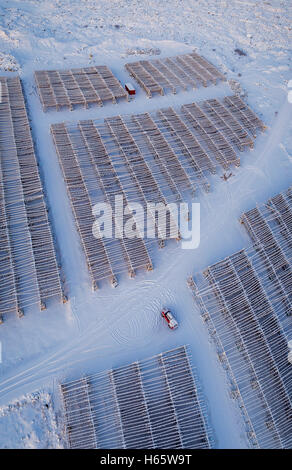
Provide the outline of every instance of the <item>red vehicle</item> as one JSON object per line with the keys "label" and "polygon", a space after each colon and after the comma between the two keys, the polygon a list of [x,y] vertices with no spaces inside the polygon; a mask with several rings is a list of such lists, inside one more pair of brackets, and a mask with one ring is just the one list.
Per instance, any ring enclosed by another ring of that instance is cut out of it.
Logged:
{"label": "red vehicle", "polygon": [[166,321],[170,329],[175,329],[178,327],[178,323],[170,311],[171,310],[165,309],[163,309],[161,313],[161,315]]}

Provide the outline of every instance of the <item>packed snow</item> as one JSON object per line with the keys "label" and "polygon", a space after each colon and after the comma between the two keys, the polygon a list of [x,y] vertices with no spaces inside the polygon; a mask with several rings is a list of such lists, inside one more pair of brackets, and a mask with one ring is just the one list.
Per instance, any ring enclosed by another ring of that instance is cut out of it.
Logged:
{"label": "packed snow", "polygon": [[[287,101],[289,74],[289,37],[291,33],[290,0],[250,1],[174,0],[110,0],[89,1],[75,0],[0,0],[0,71],[5,77],[18,73],[22,79],[41,173],[44,184],[69,301],[66,305],[51,304],[46,311],[40,312],[33,308],[21,319],[10,316],[1,327],[2,361],[0,365],[0,448],[63,447],[62,426],[58,423],[60,412],[59,383],[145,358],[179,345],[189,344],[207,406],[217,448],[243,448],[249,445],[237,403],[231,400],[225,374],[218,361],[216,352],[186,284],[187,277],[237,250],[247,246],[249,239],[238,221],[240,214],[288,187],[292,180],[291,133],[292,104]],[[154,272],[139,272],[133,281],[122,275],[115,290],[106,282],[93,294],[82,249],[49,130],[51,123],[103,117],[126,113],[152,111],[169,105],[176,106],[207,98],[225,96],[231,89],[241,90],[250,106],[268,126],[267,131],[256,139],[254,150],[241,154],[241,165],[226,182],[220,173],[212,179],[212,191],[208,195],[200,193],[194,200],[201,203],[201,243],[197,250],[183,250],[172,241],[154,255]],[[145,58],[166,57],[194,50],[211,61],[225,73],[229,83],[174,95],[156,96],[148,100],[145,93],[135,84],[137,95],[130,103],[106,104],[103,108],[43,113],[33,77],[34,70],[101,65],[108,65],[123,84],[130,80],[124,67],[125,63]],[[160,311],[164,306],[170,307],[180,325],[176,331],[169,330],[161,318]]]}

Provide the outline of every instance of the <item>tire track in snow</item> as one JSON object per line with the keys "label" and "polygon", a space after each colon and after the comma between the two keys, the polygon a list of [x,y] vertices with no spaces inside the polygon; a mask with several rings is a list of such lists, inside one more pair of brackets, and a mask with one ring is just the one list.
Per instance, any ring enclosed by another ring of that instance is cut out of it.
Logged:
{"label": "tire track in snow", "polygon": [[133,297],[127,306],[131,312],[128,318],[122,317],[116,328],[114,328],[111,334],[113,340],[117,343],[130,348],[135,344],[144,345],[151,343],[153,337],[157,332],[161,323],[160,311],[165,302],[172,302],[174,297],[173,293],[168,289],[163,288],[159,285],[155,285],[155,291],[158,291],[160,295],[154,295],[154,291],[153,286],[145,284],[144,290],[148,290],[151,289],[151,296],[145,292],[145,298],[151,299],[144,303],[144,297],[140,303],[136,304],[137,300]]}
{"label": "tire track in snow", "polygon": [[[108,352],[109,355],[112,351],[112,348],[108,348],[104,342],[107,334],[112,337],[116,345],[133,345],[133,339],[138,346],[144,340],[145,345],[151,342],[151,332],[156,332],[160,321],[159,312],[162,306],[161,301],[155,298],[161,299],[161,291],[163,291],[162,298],[168,301],[173,299],[173,295],[171,291],[154,280],[144,280],[132,287],[128,292],[129,303],[121,308],[121,300],[119,295],[113,302],[109,302],[111,312],[110,316],[104,315],[103,320],[92,323],[81,332],[79,328],[78,336],[64,346],[59,348],[51,354],[20,371],[3,380],[1,384],[0,399],[12,392],[16,389],[40,379],[50,378],[54,374],[59,374],[64,368],[64,363],[67,370],[72,365],[84,361],[83,354],[88,352],[103,353]],[[133,309],[143,313],[145,309],[144,301],[144,297],[153,298],[148,304],[146,310],[149,314],[147,316],[133,317]],[[92,304],[97,303],[98,299],[93,295],[89,302],[87,302],[88,306],[92,308]],[[137,291],[144,292],[146,297],[139,295],[140,302],[136,307]],[[74,310],[78,310],[79,301],[74,304]],[[117,328],[113,329],[113,324],[117,325]],[[147,293],[150,289],[152,294]]]}

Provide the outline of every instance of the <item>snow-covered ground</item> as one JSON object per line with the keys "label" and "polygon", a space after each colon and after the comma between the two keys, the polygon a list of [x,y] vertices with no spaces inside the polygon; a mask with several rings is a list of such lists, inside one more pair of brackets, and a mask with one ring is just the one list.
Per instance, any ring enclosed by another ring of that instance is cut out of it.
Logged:
{"label": "snow-covered ground", "polygon": [[[248,443],[237,406],[230,398],[224,373],[219,364],[214,347],[202,322],[186,284],[188,276],[249,243],[249,239],[238,222],[241,213],[288,187],[292,180],[291,105],[287,99],[287,85],[289,78],[289,36],[291,32],[290,1],[145,0],[101,0],[97,1],[67,0],[0,0],[0,72],[8,76],[18,71],[23,81],[37,154],[44,183],[70,301],[65,305],[51,305],[44,313],[31,309],[22,320],[11,317],[1,326],[2,360],[0,367],[0,447],[57,447],[63,444],[56,436],[56,426],[50,407],[50,416],[41,418],[45,405],[30,405],[30,394],[38,390],[45,396],[52,395],[55,409],[59,410],[58,383],[153,355],[174,346],[189,344],[208,406],[210,423],[214,430],[216,447],[247,447]],[[157,54],[164,57],[190,51],[194,48],[224,71],[229,79],[239,82],[249,104],[261,117],[268,126],[267,132],[257,138],[254,150],[242,155],[242,164],[225,183],[218,174],[212,182],[212,192],[207,195],[199,194],[195,201],[201,202],[201,244],[196,251],[183,250],[171,243],[163,250],[155,253],[153,273],[139,273],[134,281],[122,276],[119,287],[114,290],[106,282],[97,293],[91,293],[89,277],[49,130],[50,123],[87,118],[97,118],[147,110],[151,111],[167,105],[180,105],[205,98],[225,95],[230,90],[227,85],[173,95],[157,96],[149,100],[140,88],[134,101],[74,112],[42,112],[33,77],[34,70],[107,64],[124,84],[129,78],[124,68],[125,62]],[[181,324],[176,332],[169,331],[159,316],[159,310],[165,305],[172,308]],[[235,49],[243,51],[246,55],[239,55]]]}
{"label": "snow-covered ground", "polygon": [[57,424],[56,416],[52,405],[51,396],[47,393],[32,393],[22,398],[21,401],[16,401],[6,406],[1,407],[0,412],[0,419],[1,423],[0,430],[0,436],[1,448],[16,448],[20,449],[25,448],[35,449],[42,448],[48,448],[55,449],[63,447],[62,439],[64,435],[64,430],[62,426]]}

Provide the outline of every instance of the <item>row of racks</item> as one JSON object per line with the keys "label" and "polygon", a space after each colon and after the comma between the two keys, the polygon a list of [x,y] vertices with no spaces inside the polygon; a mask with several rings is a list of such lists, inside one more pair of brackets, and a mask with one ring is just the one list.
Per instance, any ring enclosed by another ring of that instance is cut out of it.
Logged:
{"label": "row of racks", "polygon": [[231,388],[231,396],[237,399],[244,416],[248,434],[252,446],[260,448],[291,448],[292,444],[291,428],[292,424],[292,370],[288,355],[288,344],[292,331],[292,249],[291,245],[292,221],[292,188],[273,197],[266,203],[244,213],[240,219],[251,238],[252,245],[210,266],[194,277],[189,278],[188,284],[201,311],[202,316],[216,345],[219,359],[227,373]]}

